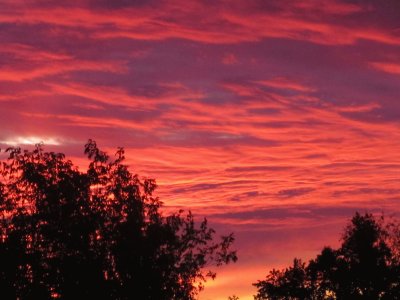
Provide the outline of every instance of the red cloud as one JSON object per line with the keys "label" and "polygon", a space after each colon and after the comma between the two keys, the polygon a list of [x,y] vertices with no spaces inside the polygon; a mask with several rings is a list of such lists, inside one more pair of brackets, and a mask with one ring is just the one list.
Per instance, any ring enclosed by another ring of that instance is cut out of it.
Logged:
{"label": "red cloud", "polygon": [[[398,212],[399,150],[398,83],[399,65],[396,59],[400,42],[396,21],[390,20],[391,11],[385,11],[383,21],[372,9],[342,1],[220,1],[213,3],[201,1],[168,1],[105,8],[100,6],[103,1],[74,1],[65,6],[44,1],[7,1],[2,2],[0,44],[0,103],[1,117],[0,144],[12,141],[33,142],[55,136],[61,144],[57,150],[65,151],[82,165],[88,163],[82,159],[82,146],[89,137],[96,139],[101,147],[113,154],[114,146],[125,146],[129,163],[139,174],[155,177],[159,185],[158,194],[169,209],[194,208],[196,215],[209,215],[211,221],[238,233],[238,246],[242,254],[239,267],[247,282],[234,292],[244,299],[252,294],[251,283],[265,275],[268,267],[287,265],[295,250],[299,256],[311,257],[323,246],[318,240],[335,242],[342,225],[355,209],[385,209],[392,212]],[[229,296],[229,286],[238,284],[230,272],[219,277],[228,278],[208,286],[210,299]],[[313,245],[303,243],[297,236],[315,229]],[[261,260],[266,269],[256,268]],[[106,1],[109,6],[116,6],[114,1]]]}
{"label": "red cloud", "polygon": [[178,38],[214,44],[235,43],[250,41],[257,41],[268,38],[282,38],[308,41],[319,44],[340,45],[352,44],[361,39],[370,40],[386,44],[400,45],[399,37],[385,30],[352,26],[348,27],[337,23],[306,20],[300,11],[312,7],[320,14],[328,16],[337,15],[346,15],[359,12],[363,9],[355,5],[333,2],[326,4],[317,4],[312,0],[299,4],[291,2],[279,6],[279,10],[270,13],[267,6],[263,11],[259,9],[252,9],[252,2],[235,6],[224,3],[215,5],[213,14],[206,13],[211,8],[200,2],[171,1],[163,3],[161,7],[146,6],[133,8],[123,8],[110,11],[86,8],[32,7],[28,8],[17,5],[9,5],[7,14],[0,14],[0,22],[22,24],[46,24],[52,26],[62,26],[71,28],[77,31],[86,30],[90,38],[125,38],[141,40],[160,40],[174,38]]}
{"label": "red cloud", "polygon": [[381,62],[373,62],[369,64],[376,69],[387,73],[394,74],[400,74],[400,64],[395,63]]}
{"label": "red cloud", "polygon": [[124,64],[118,61],[98,61],[79,59],[67,54],[46,51],[41,49],[19,44],[4,44],[0,46],[0,53],[10,54],[18,59],[13,62],[3,65],[0,69],[0,81],[12,81],[19,82],[62,74],[79,71],[89,71],[102,72],[121,73],[126,71]]}

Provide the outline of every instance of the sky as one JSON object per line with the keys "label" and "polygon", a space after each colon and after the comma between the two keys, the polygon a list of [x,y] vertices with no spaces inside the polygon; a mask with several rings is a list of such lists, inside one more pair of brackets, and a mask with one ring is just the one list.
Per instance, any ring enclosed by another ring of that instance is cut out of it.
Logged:
{"label": "sky", "polygon": [[88,165],[83,156],[83,146],[90,137],[112,154],[119,145],[126,149],[127,162],[136,174],[157,179],[159,196],[167,210],[190,209],[200,220],[204,215],[220,234],[235,232],[239,261],[220,270],[215,281],[207,283],[200,300],[222,300],[235,293],[242,300],[250,300],[257,290],[251,284],[264,278],[270,269],[289,265],[294,257],[311,258],[326,245],[336,246],[346,222],[357,210],[399,216],[400,208],[400,2],[396,0],[300,1],[278,0],[193,1],[181,0],[81,0],[77,1],[19,0],[0,0],[0,149],[14,144],[26,147],[41,141],[48,147],[65,153],[80,166]]}

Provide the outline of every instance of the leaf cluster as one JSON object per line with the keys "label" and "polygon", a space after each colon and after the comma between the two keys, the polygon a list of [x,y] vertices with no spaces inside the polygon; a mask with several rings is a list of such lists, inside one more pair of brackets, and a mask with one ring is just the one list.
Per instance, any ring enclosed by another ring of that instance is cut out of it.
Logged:
{"label": "leaf cluster", "polygon": [[400,299],[400,286],[399,241],[399,225],[395,222],[385,223],[383,217],[377,218],[370,214],[361,215],[357,212],[343,233],[341,246],[336,250],[326,246],[317,257],[305,263],[298,259],[294,259],[293,265],[282,270],[272,270],[265,279],[253,284],[259,289],[255,299],[269,299],[273,300],[294,299],[312,300],[327,299]]}
{"label": "leaf cluster", "polygon": [[37,145],[33,151],[10,148],[6,150],[9,156],[0,166],[0,288],[3,299],[194,299],[203,286],[205,279],[215,277],[215,272],[209,271],[209,267],[222,265],[237,260],[236,252],[230,249],[234,239],[231,234],[216,240],[214,230],[209,227],[206,219],[196,225],[192,214],[181,211],[165,216],[161,213],[162,203],[154,194],[157,185],[154,179],[141,179],[130,171],[124,163],[124,150],[119,148],[113,160],[104,152],[99,149],[95,141],[89,140],[85,147],[85,153],[90,161],[87,171],[83,173],[60,153],[44,152],[42,145]]}

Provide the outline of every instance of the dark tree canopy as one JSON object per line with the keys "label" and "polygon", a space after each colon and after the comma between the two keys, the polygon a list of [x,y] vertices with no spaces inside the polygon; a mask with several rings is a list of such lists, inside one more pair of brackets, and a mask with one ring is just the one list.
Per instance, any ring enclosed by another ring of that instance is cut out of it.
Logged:
{"label": "dark tree canopy", "polygon": [[226,264],[237,259],[235,251],[230,249],[234,239],[231,234],[216,241],[214,230],[208,227],[206,219],[196,226],[191,213],[185,214],[181,211],[164,217],[160,210],[162,203],[153,194],[157,184],[151,179],[140,180],[137,175],[132,174],[124,163],[124,150],[119,148],[113,161],[99,149],[94,141],[90,140],[85,146],[85,153],[90,160],[87,172],[81,172],[63,154],[44,151],[40,144],[32,151],[8,148],[9,159],[1,164],[0,175],[0,290],[2,299],[156,299],[194,299],[208,277],[215,278],[215,272],[208,271],[209,267]]}
{"label": "dark tree canopy", "polygon": [[310,300],[327,299],[366,299],[371,300],[384,299],[391,300],[400,299],[399,225],[395,222],[385,223],[383,217],[377,219],[371,214],[361,215],[357,212],[345,229],[342,239],[342,243],[339,249],[333,249],[326,246],[316,258],[306,263],[298,259],[294,259],[293,265],[283,270],[272,270],[265,279],[254,284],[259,289],[255,299],[268,299],[273,300],[296,299]]}

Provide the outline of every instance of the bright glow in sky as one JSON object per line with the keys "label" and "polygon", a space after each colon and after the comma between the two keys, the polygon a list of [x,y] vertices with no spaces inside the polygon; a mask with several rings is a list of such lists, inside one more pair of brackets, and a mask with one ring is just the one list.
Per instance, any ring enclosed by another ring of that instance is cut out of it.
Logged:
{"label": "bright glow in sky", "polygon": [[75,162],[83,165],[83,146],[89,138],[95,139],[102,148],[111,151],[124,145],[131,168],[141,175],[156,178],[159,185],[158,194],[168,209],[189,208],[200,218],[205,215],[220,233],[236,232],[239,262],[218,272],[217,280],[209,284],[199,299],[226,300],[229,295],[236,294],[242,299],[251,299],[255,291],[251,284],[264,277],[270,268],[288,265],[294,256],[308,258],[313,256],[325,245],[336,245],[343,226],[356,210],[398,214],[400,195],[400,2],[396,0],[370,0],[294,1],[288,0],[196,1],[175,0],[161,1],[90,0],[70,1],[2,0],[0,4],[0,149],[12,144],[32,144],[42,141],[51,148],[64,152]]}
{"label": "bright glow in sky", "polygon": [[24,145],[34,145],[42,143],[45,145],[61,145],[60,142],[53,138],[43,138],[31,136],[21,136],[23,137],[18,137],[7,139],[9,140],[0,141],[0,143],[13,146]]}

